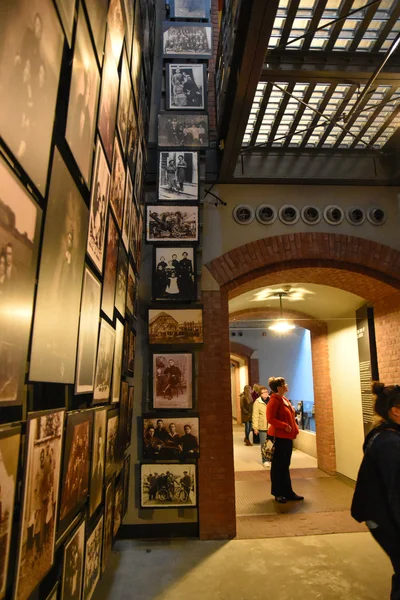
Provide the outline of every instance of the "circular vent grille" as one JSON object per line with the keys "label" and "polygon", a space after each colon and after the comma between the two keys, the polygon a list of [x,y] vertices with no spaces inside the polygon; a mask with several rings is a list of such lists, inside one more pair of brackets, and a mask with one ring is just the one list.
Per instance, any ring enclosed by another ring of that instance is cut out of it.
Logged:
{"label": "circular vent grille", "polygon": [[263,205],[258,206],[256,210],[256,217],[259,222],[263,224],[270,224],[274,223],[277,217],[277,213],[275,208],[270,205],[266,204],[261,204]]}
{"label": "circular vent grille", "polygon": [[279,210],[279,217],[282,222],[288,225],[294,225],[299,220],[300,214],[298,208],[292,205],[283,205]]}
{"label": "circular vent grille", "polygon": [[338,225],[343,222],[344,217],[344,213],[342,209],[338,206],[334,205],[330,205],[325,208],[324,213],[324,217],[327,222],[332,225]]}
{"label": "circular vent grille", "polygon": [[254,209],[250,206],[242,204],[236,206],[233,210],[233,216],[236,222],[240,224],[246,225],[251,223],[254,219]]}
{"label": "circular vent grille", "polygon": [[352,206],[354,207],[349,207],[346,212],[346,217],[349,222],[350,223],[357,226],[361,225],[365,221],[366,217],[365,212],[363,208],[356,206]]}
{"label": "circular vent grille", "polygon": [[301,212],[301,216],[304,222],[310,225],[314,225],[320,222],[321,218],[321,212],[319,208],[312,206],[307,206],[303,207]]}
{"label": "circular vent grille", "polygon": [[385,222],[386,218],[386,214],[384,210],[381,208],[376,207],[374,208],[370,208],[367,213],[367,217],[369,222],[374,225],[381,225]]}

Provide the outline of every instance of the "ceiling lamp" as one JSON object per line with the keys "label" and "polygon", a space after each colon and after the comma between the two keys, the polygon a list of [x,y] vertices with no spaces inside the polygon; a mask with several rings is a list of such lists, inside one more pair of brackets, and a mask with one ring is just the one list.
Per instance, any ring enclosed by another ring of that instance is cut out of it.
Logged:
{"label": "ceiling lamp", "polygon": [[282,297],[286,294],[284,293],[278,293],[280,304],[280,318],[276,322],[269,326],[269,329],[278,332],[282,333],[286,333],[291,330],[295,329],[295,325],[291,324],[286,320],[283,317],[282,301]]}

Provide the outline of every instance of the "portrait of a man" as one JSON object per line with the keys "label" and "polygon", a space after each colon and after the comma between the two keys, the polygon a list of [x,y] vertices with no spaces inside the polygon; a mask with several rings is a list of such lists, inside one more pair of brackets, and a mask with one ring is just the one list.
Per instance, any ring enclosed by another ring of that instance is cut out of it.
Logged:
{"label": "portrait of a man", "polygon": [[193,358],[191,353],[155,353],[153,356],[153,407],[159,409],[179,409],[192,408],[193,404],[193,381],[192,377],[193,363]]}

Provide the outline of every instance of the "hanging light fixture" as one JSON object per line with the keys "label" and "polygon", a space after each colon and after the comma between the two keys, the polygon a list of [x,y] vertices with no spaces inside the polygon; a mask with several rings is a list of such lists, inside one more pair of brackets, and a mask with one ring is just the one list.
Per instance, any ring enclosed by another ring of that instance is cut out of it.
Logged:
{"label": "hanging light fixture", "polygon": [[286,294],[280,292],[278,293],[280,304],[280,318],[271,325],[270,324],[269,329],[278,332],[282,333],[286,333],[291,330],[295,329],[295,325],[291,324],[285,319],[283,317],[282,301],[282,297]]}

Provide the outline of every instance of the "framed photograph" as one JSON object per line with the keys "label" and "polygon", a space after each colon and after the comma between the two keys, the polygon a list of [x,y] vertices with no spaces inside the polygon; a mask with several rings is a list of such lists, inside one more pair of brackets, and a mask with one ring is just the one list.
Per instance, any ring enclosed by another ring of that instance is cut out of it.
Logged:
{"label": "framed photograph", "polygon": [[123,0],[123,4],[125,27],[125,35],[126,45],[128,49],[128,61],[130,60],[130,56],[132,44],[133,31],[134,19],[134,4],[135,4],[133,0]]}
{"label": "framed photograph", "polygon": [[10,548],[14,509],[14,502],[17,485],[17,481],[21,435],[21,426],[5,426],[0,428],[0,478],[1,482],[0,491],[0,504],[1,508],[0,515],[1,549],[0,558],[0,599],[4,600],[7,587],[7,576],[10,552]]}
{"label": "framed photograph", "polygon": [[199,183],[198,152],[170,151],[161,151],[159,155],[158,188],[158,199],[164,201],[187,201],[196,202],[199,197]]}
{"label": "framed photograph", "polygon": [[110,193],[110,202],[119,230],[122,230],[123,211],[124,205],[125,181],[126,175],[123,158],[118,141],[117,137],[115,137],[114,144],[113,162]]}
{"label": "framed photograph", "polygon": [[101,66],[102,64],[103,60],[104,40],[105,42],[106,25],[108,5],[108,0],[85,0],[85,3],[88,14],[96,51]]}
{"label": "framed photograph", "polygon": [[171,243],[192,241],[197,242],[199,238],[198,206],[179,206],[175,205],[169,206],[146,205],[146,241],[151,242],[162,242]]}
{"label": "framed photograph", "polygon": [[174,352],[176,353],[154,353],[152,356],[152,373],[151,371],[153,408],[156,409],[180,410],[193,408],[194,392],[194,379],[193,375],[194,369],[193,353]]}
{"label": "framed photograph", "polygon": [[133,316],[135,312],[135,304],[136,300],[137,284],[136,277],[134,273],[133,268],[129,262],[128,273],[127,296],[126,306],[131,315]]}
{"label": "framed photograph", "polygon": [[136,102],[139,102],[140,86],[140,76],[142,68],[142,48],[144,47],[143,42],[143,34],[140,11],[138,9],[138,5],[136,2],[136,8],[134,16],[134,29],[132,46],[131,67],[131,73],[132,81]]}
{"label": "framed photograph", "polygon": [[95,163],[91,193],[90,214],[88,235],[86,251],[101,275],[103,270],[104,251],[106,227],[106,221],[108,209],[110,182],[110,173],[103,149],[99,139],[97,139]]}
{"label": "framed photograph", "polygon": [[114,314],[114,307],[116,280],[118,259],[119,239],[118,232],[112,215],[109,212],[108,221],[108,225],[107,244],[102,296],[102,302],[101,309],[112,321]]}
{"label": "framed photograph", "polygon": [[196,464],[185,464],[158,463],[154,464],[141,464],[141,508],[195,507],[197,504],[197,489]]}
{"label": "framed photograph", "polygon": [[123,55],[121,73],[119,96],[119,101],[117,119],[118,129],[123,149],[126,147],[126,139],[128,115],[130,95],[131,85],[128,61],[125,50],[124,49]]}
{"label": "framed photograph", "polygon": [[133,417],[134,395],[134,386],[129,386],[128,401],[127,419],[127,423],[125,441],[125,451],[131,444],[132,421]]}
{"label": "framed photograph", "polygon": [[122,362],[124,330],[124,326],[118,318],[116,318],[115,341],[114,361],[113,372],[112,390],[112,394],[111,398],[113,403],[118,403],[120,400],[121,380],[122,372]]}
{"label": "framed photograph", "polygon": [[212,27],[208,24],[198,23],[194,24],[190,23],[182,23],[167,21],[163,23],[163,53],[165,58],[175,58],[184,57],[189,58],[208,59],[212,57]]}
{"label": "framed photograph", "polygon": [[62,23],[69,47],[71,47],[72,34],[73,28],[74,17],[76,0],[56,0],[56,5],[59,11]]}
{"label": "framed photograph", "polygon": [[166,95],[167,99],[166,106],[167,110],[207,110],[207,105],[206,85],[207,79],[207,69],[205,64],[178,64],[168,63],[166,66]]}
{"label": "framed photograph", "polygon": [[64,420],[65,410],[28,413],[26,441],[26,455],[20,526],[19,549],[15,572],[16,574],[14,596],[16,600],[27,599],[50,569],[54,562],[55,534],[58,503]]}
{"label": "framed photograph", "polygon": [[136,337],[135,332],[131,329],[129,332],[129,338],[128,359],[128,371],[132,376],[134,372],[135,348],[136,342]]}
{"label": "framed photograph", "polygon": [[107,20],[108,28],[114,60],[118,65],[122,49],[125,31],[125,27],[121,3],[121,0],[110,0]]}
{"label": "framed photograph", "polygon": [[210,19],[210,0],[170,0],[170,17],[178,19]]}
{"label": "framed photograph", "polygon": [[138,273],[137,258],[137,240],[139,224],[138,220],[139,216],[139,211],[135,202],[133,202],[131,208],[130,234],[129,235],[129,249],[136,266],[136,270]]}
{"label": "framed photograph", "polygon": [[129,375],[128,370],[128,364],[129,342],[129,334],[132,324],[128,314],[124,324],[124,330],[123,353],[123,373]]}
{"label": "framed photograph", "polygon": [[42,217],[43,213],[3,160],[0,157],[0,209],[3,216],[0,223],[0,365],[0,406],[23,404],[25,370],[27,357],[30,331],[32,320],[34,295]]}
{"label": "framed photograph", "polygon": [[136,160],[136,156],[138,144],[138,131],[137,116],[135,104],[132,93],[130,91],[130,96],[128,114],[127,130],[126,139],[126,156],[129,168],[132,178],[134,178],[135,174]]}
{"label": "framed photograph", "polygon": [[158,115],[158,144],[160,147],[173,148],[207,148],[209,145],[208,132],[208,116],[204,114],[199,115],[187,113],[180,114],[162,113]]}
{"label": "framed photograph", "polygon": [[97,358],[95,382],[93,401],[96,403],[105,403],[110,399],[111,375],[113,361],[115,341],[115,330],[103,319],[101,319],[101,323],[99,340]]}
{"label": "framed photograph", "polygon": [[0,105],[0,129],[2,137],[16,158],[43,196],[45,195],[52,137],[64,40],[64,34],[55,8],[51,0],[36,0],[33,4],[32,0],[1,0],[0,38],[2,42],[0,50],[0,78],[1,82]]}
{"label": "framed photograph", "polygon": [[129,252],[129,237],[131,214],[132,210],[133,196],[133,188],[132,179],[128,168],[126,175],[125,200],[124,198],[123,224],[122,227],[122,240],[124,244],[126,251]]}
{"label": "framed photograph", "polygon": [[123,487],[124,481],[123,477],[121,476],[118,482],[115,487],[114,517],[113,530],[113,537],[116,537],[122,522],[123,511],[124,491]]}
{"label": "framed photograph", "polygon": [[99,114],[98,119],[98,128],[108,162],[111,164],[116,122],[117,107],[119,80],[117,68],[117,64],[114,58],[110,42],[106,43],[106,51],[102,73],[102,77]]}
{"label": "framed photograph", "polygon": [[103,484],[104,480],[105,460],[106,437],[107,425],[107,409],[103,408],[94,411],[93,442],[93,449],[91,467],[90,490],[89,513],[89,517],[91,517],[102,501]]}
{"label": "framed photograph", "polygon": [[143,169],[143,156],[142,145],[140,139],[138,141],[137,157],[136,164],[135,182],[134,187],[134,195],[139,206],[141,202],[142,187]]}
{"label": "framed photograph", "polygon": [[36,302],[29,377],[31,381],[66,383],[74,383],[81,294],[89,216],[87,207],[76,186],[57,148],[54,155],[42,250],[37,297]]}
{"label": "framed photograph", "polygon": [[124,460],[124,470],[123,468],[124,479],[123,490],[124,488],[123,506],[123,510],[122,519],[124,519],[127,513],[128,507],[129,495],[130,475],[130,471],[131,457],[129,454]]}
{"label": "framed photograph", "polygon": [[129,405],[129,386],[128,382],[124,381],[121,384],[121,391],[120,414],[120,421],[119,425],[120,433],[120,440],[121,454],[125,450],[126,444],[127,424]]}
{"label": "framed photograph", "polygon": [[148,415],[143,415],[142,420],[142,439],[143,457],[146,459],[169,460],[182,459],[197,459],[199,456],[199,421],[198,417],[157,418]]}
{"label": "framed photograph", "polygon": [[83,600],[90,600],[93,594],[100,576],[101,568],[102,539],[103,529],[103,514],[99,519],[86,543],[85,564],[83,595]]}
{"label": "framed photograph", "polygon": [[75,394],[89,393],[93,392],[95,372],[100,313],[101,289],[101,284],[88,267],[85,266],[79,328],[79,332],[75,386]]}
{"label": "framed photograph", "polygon": [[115,306],[123,318],[125,317],[126,295],[127,289],[128,267],[128,257],[121,241],[119,247],[117,275],[116,282]]}
{"label": "framed photograph", "polygon": [[104,521],[103,546],[102,561],[102,572],[104,572],[111,554],[113,539],[114,506],[115,492],[115,476],[108,483],[106,487],[105,496]]}
{"label": "framed photograph", "polygon": [[81,600],[82,596],[82,588],[83,574],[85,539],[85,520],[83,520],[75,531],[70,539],[64,547],[64,554],[62,580],[62,592],[61,596],[62,600]]}
{"label": "framed photograph", "polygon": [[108,418],[107,427],[107,434],[106,457],[106,481],[116,473],[118,464],[119,454],[118,439],[119,441],[119,415],[117,414]]}
{"label": "framed photograph", "polygon": [[59,583],[57,582],[52,589],[50,593],[47,597],[46,600],[57,600],[59,585]]}
{"label": "framed photograph", "polygon": [[203,344],[203,317],[201,308],[174,308],[172,309],[149,309],[148,313],[149,341],[149,345],[170,345],[193,344]]}
{"label": "framed photograph", "polygon": [[174,302],[192,302],[196,300],[195,257],[194,247],[181,247],[171,248],[154,246],[153,251],[152,297],[154,301],[164,300]]}
{"label": "framed photograph", "polygon": [[87,23],[83,8],[81,3],[79,11],[77,30],[75,41],[74,55],[68,109],[66,132],[66,140],[86,183],[90,188],[90,179],[92,167],[93,151],[100,83],[100,76],[95,53],[93,48]]}

